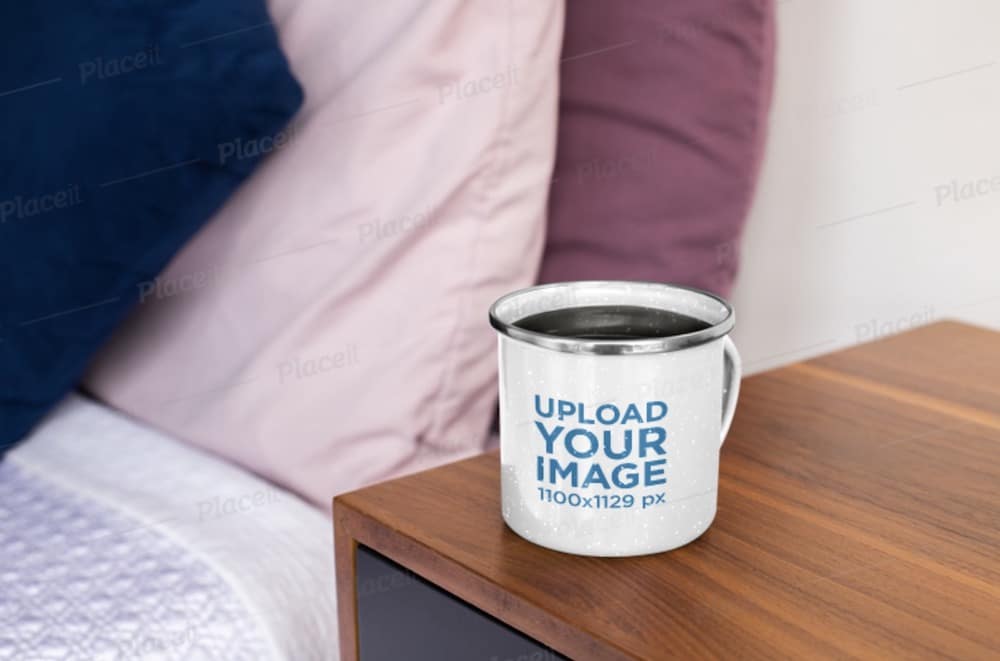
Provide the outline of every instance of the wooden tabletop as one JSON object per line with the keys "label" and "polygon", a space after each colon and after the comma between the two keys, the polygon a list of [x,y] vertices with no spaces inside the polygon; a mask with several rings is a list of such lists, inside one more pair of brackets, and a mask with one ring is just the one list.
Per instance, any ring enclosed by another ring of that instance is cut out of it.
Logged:
{"label": "wooden tabletop", "polygon": [[690,545],[668,553],[638,558],[604,559],[567,555],[535,546],[508,530],[500,517],[498,456],[491,454],[344,495],[334,501],[343,657],[351,659],[356,645],[351,574],[355,541],[369,546],[519,630],[576,659],[735,657],[1000,658],[1000,333],[946,321],[894,337],[745,379],[737,414],[722,455],[718,514],[710,530]]}

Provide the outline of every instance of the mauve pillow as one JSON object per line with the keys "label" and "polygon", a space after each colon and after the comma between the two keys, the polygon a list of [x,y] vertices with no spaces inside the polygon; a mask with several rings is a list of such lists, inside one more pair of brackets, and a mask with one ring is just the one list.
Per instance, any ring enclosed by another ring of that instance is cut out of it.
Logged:
{"label": "mauve pillow", "polygon": [[567,4],[561,80],[558,150],[556,176],[550,200],[547,242],[541,272],[542,281],[585,279],[626,279],[670,281],[728,294],[736,272],[737,243],[749,207],[761,155],[770,98],[773,51],[773,0],[631,0],[627,2],[575,0]]}
{"label": "mauve pillow", "polygon": [[270,7],[291,66],[306,91],[305,105],[280,143],[241,145],[241,149],[272,151],[264,165],[155,280],[141,287],[142,304],[90,371],[86,384],[98,397],[178,437],[233,460],[328,507],[332,494],[483,449],[496,397],[495,337],[485,318],[489,304],[501,294],[533,282],[543,244],[545,210],[555,151],[558,61],[563,21],[562,2],[471,0],[399,0],[364,3],[342,0],[274,0]]}

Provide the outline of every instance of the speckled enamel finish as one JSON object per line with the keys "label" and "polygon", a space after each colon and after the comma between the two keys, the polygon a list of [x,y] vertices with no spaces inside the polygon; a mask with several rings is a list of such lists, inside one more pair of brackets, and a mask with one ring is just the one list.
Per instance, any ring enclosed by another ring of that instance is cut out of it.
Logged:
{"label": "speckled enamel finish", "polygon": [[[536,345],[501,333],[499,341],[500,415],[503,517],[511,529],[534,543],[564,552],[601,556],[627,556],[661,552],[682,546],[702,535],[715,517],[718,480],[719,450],[735,406],[739,381],[739,358],[731,341],[724,335],[682,349],[640,354],[587,352],[575,353]],[[670,306],[677,311],[696,315],[712,324],[731,323],[731,310],[725,303],[700,292],[643,283],[606,283],[601,291],[592,283],[567,284],[543,294],[527,289],[521,301],[516,295],[494,314],[509,321],[527,308],[530,314],[569,305],[589,305],[596,301]],[[607,455],[624,453],[629,433],[633,451],[619,459]],[[635,404],[631,420],[621,422],[630,404]],[[642,456],[640,438],[653,439]],[[559,405],[575,410],[559,418]],[[665,441],[659,442],[661,431],[642,432],[657,427],[665,432]],[[576,480],[564,473],[575,464]],[[592,471],[597,471],[597,479],[586,482]],[[559,471],[548,470],[553,459]],[[645,475],[647,461],[654,463]],[[620,480],[611,479],[617,469]]]}

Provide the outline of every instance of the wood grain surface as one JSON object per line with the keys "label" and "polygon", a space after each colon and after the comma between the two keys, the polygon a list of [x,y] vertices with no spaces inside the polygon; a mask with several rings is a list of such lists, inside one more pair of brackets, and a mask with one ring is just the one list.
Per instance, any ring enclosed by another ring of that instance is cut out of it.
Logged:
{"label": "wood grain surface", "polygon": [[948,322],[745,379],[735,421],[722,453],[718,515],[709,532],[684,548],[654,556],[618,559],[576,557],[534,546],[507,529],[500,518],[498,456],[486,455],[341,496],[334,501],[342,658],[357,658],[352,567],[354,544],[365,544],[523,632],[576,659],[761,658],[1000,658],[1000,334]]}

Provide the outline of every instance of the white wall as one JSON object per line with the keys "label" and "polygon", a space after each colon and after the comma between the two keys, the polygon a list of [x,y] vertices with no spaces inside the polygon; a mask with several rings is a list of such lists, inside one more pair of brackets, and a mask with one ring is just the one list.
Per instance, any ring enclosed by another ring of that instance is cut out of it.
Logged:
{"label": "white wall", "polygon": [[[778,51],[775,94],[767,156],[757,197],[742,247],[742,268],[734,297],[737,313],[735,338],[752,373],[870,339],[872,323],[879,333],[902,330],[909,325],[947,317],[1000,329],[1000,1],[980,0],[778,0]],[[979,195],[955,201],[951,182],[960,186],[979,183]]]}

